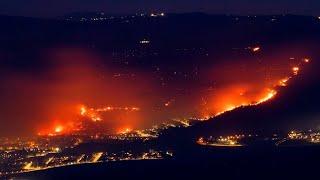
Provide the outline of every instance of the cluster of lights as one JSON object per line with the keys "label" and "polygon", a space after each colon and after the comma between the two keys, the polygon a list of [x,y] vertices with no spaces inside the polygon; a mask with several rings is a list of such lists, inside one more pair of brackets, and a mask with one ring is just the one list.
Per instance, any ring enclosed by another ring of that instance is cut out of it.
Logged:
{"label": "cluster of lights", "polygon": [[[0,171],[0,175],[4,174],[4,175],[24,173],[27,172],[37,171],[55,168],[60,167],[69,166],[79,164],[88,164],[104,162],[111,161],[121,161],[140,160],[161,159],[173,157],[173,153],[170,151],[159,151],[150,149],[149,151],[137,153],[138,154],[133,154],[129,152],[113,153],[108,154],[107,152],[95,152],[91,154],[82,154],[75,156],[74,155],[68,156],[59,156],[61,155],[54,156],[50,156],[44,159],[44,155],[38,159],[34,159],[31,161],[27,160],[21,163],[22,166],[14,170],[6,171]],[[15,165],[18,163],[14,163]],[[21,161],[21,159],[18,160]]]}
{"label": "cluster of lights", "polygon": [[220,136],[220,137],[215,139],[215,138],[210,137],[209,139],[206,139],[202,137],[198,138],[199,139],[195,142],[198,144],[204,146],[215,146],[220,147],[218,146],[229,147],[235,147],[244,146],[238,142],[246,136],[244,135],[235,135],[233,136],[225,136],[227,137]]}
{"label": "cluster of lights", "polygon": [[[287,141],[293,140],[303,141],[309,143],[316,144],[320,144],[320,132],[318,131],[314,131],[310,130],[306,132],[300,131],[290,131],[287,135],[287,136],[282,137],[278,137],[278,135],[273,133],[272,137],[264,137],[263,140],[266,141],[272,140],[275,146],[279,146]],[[259,137],[258,135],[254,135],[250,134],[246,135],[241,134],[239,135],[234,135],[214,137],[210,136],[209,138],[200,137],[196,142],[198,144],[204,146],[220,146],[227,147],[242,146],[244,145],[239,143],[240,141],[246,138]],[[259,138],[256,140],[260,140],[263,138]]]}
{"label": "cluster of lights", "polygon": [[320,133],[318,132],[304,132],[294,131],[290,131],[292,132],[288,133],[288,139],[295,140],[303,140],[313,143],[320,143]]}

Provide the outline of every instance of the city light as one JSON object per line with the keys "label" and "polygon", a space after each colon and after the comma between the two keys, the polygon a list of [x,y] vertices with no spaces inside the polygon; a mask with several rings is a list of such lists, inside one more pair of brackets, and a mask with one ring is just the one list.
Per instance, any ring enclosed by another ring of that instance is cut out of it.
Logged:
{"label": "city light", "polygon": [[101,152],[93,154],[93,157],[91,162],[95,163],[98,162],[98,161],[101,157],[103,154],[104,153]]}
{"label": "city light", "polygon": [[206,139],[203,137],[197,138],[199,139],[195,142],[198,144],[202,146],[206,146],[221,147],[240,147],[245,145],[239,143],[240,140],[246,137],[245,135],[235,135],[233,136],[227,136],[225,137],[221,136],[217,138],[210,138]]}
{"label": "city light", "polygon": [[141,39],[140,44],[149,44],[151,42],[148,40],[142,40]]}
{"label": "city light", "polygon": [[253,53],[254,52],[256,52],[260,51],[261,48],[259,47],[256,47],[252,48]]}

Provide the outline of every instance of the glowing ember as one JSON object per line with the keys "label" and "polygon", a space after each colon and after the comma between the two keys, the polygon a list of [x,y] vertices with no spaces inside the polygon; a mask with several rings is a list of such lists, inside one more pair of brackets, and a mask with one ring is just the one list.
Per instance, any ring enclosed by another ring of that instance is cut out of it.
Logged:
{"label": "glowing ember", "polygon": [[296,66],[292,68],[293,74],[296,75],[297,75],[300,69],[300,68]]}
{"label": "glowing ember", "polygon": [[85,115],[87,111],[85,107],[81,107],[80,112],[80,113],[83,117]]}
{"label": "glowing ember", "polygon": [[54,130],[55,132],[56,133],[61,133],[63,131],[63,127],[61,126],[57,126],[57,128],[56,126]]}
{"label": "glowing ember", "polygon": [[280,80],[279,82],[279,86],[287,86],[287,82],[288,82],[290,78],[288,77],[285,78]]}

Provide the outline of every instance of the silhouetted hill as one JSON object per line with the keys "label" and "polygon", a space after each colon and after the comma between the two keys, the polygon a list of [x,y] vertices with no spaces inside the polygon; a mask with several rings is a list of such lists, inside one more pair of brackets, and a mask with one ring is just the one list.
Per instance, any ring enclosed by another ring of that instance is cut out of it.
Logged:
{"label": "silhouetted hill", "polygon": [[270,135],[274,133],[286,133],[291,130],[299,130],[318,129],[320,125],[319,115],[320,117],[320,79],[319,81],[320,73],[320,64],[317,57],[312,62],[302,68],[302,73],[292,79],[287,87],[279,88],[277,96],[273,99],[257,106],[253,106],[241,107],[211,119],[207,121],[201,122],[195,125],[185,129],[181,128],[171,129],[164,133],[164,135],[160,138],[163,142],[172,141],[172,143],[193,141],[200,136],[219,135],[228,135],[238,133],[254,133]]}

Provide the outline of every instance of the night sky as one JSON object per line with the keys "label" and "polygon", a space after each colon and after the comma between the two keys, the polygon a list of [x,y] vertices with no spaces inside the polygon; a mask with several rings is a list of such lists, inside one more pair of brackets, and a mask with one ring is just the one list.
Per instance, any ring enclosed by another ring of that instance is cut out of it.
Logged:
{"label": "night sky", "polygon": [[53,17],[63,15],[67,13],[74,12],[101,11],[108,13],[134,13],[138,11],[154,11],[177,12],[203,12],[219,14],[239,14],[243,15],[248,14],[279,14],[288,13],[293,14],[314,15],[318,16],[320,13],[320,0],[169,0],[108,0],[32,0],[0,0],[0,14],[24,16],[49,17]]}

